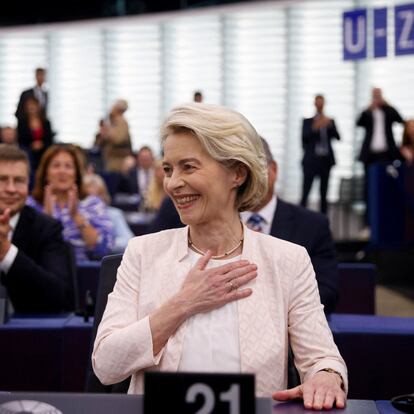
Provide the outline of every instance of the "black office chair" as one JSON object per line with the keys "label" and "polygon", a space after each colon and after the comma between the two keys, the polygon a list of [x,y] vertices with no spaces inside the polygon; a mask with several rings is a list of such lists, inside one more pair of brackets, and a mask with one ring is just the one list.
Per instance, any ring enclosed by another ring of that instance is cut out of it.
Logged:
{"label": "black office chair", "polygon": [[[92,335],[90,356],[92,353],[93,344],[95,340],[98,327],[102,318],[107,302],[107,297],[112,291],[116,280],[117,270],[121,262],[122,254],[111,255],[106,256],[102,259],[100,271],[99,282],[96,301],[93,330]],[[94,373],[92,368],[91,359],[89,359],[86,382],[85,392],[96,393],[127,393],[128,387],[129,389],[130,377],[120,383],[104,386],[99,380]]]}
{"label": "black office chair", "polygon": [[67,241],[65,241],[66,248],[67,252],[67,261],[68,259],[67,265],[69,269],[70,275],[70,281],[71,285],[70,288],[69,307],[66,311],[76,311],[79,307],[79,302],[78,283],[77,278],[76,259],[74,249],[71,243]]}

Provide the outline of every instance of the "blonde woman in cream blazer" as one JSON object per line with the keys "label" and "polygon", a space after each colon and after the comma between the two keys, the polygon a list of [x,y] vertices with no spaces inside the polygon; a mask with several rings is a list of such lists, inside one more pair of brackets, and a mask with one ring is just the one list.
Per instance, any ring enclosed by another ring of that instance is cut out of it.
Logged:
{"label": "blonde woman in cream blazer", "polygon": [[[164,155],[164,186],[187,227],[134,238],[130,241],[117,274],[117,281],[111,294],[95,340],[92,361],[96,375],[105,384],[117,383],[132,375],[129,393],[143,393],[143,373],[147,370],[172,371],[224,371],[254,373],[256,377],[256,392],[258,396],[265,396],[280,400],[303,398],[305,407],[317,409],[344,406],[348,387],[346,366],[335,345],[323,312],[313,269],[305,248],[251,230],[240,223],[239,211],[247,210],[258,204],[265,194],[267,185],[266,160],[261,141],[251,124],[240,114],[223,107],[203,104],[189,104],[174,109],[163,125],[162,132]],[[302,384],[286,391],[288,339],[292,347]]]}

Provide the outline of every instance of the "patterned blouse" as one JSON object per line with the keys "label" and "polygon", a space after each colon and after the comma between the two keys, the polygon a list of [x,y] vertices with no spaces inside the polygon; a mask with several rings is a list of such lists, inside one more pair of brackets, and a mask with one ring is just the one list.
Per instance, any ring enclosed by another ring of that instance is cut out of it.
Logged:
{"label": "patterned blouse", "polygon": [[[99,197],[93,196],[89,196],[79,201],[78,210],[81,215],[98,231],[98,239],[96,244],[92,249],[88,249],[83,239],[80,231],[71,217],[67,206],[61,207],[57,204],[54,206],[53,217],[61,221],[63,228],[63,235],[64,239],[70,242],[74,248],[77,262],[88,260],[97,260],[101,258],[105,255],[111,253],[114,242],[114,233],[112,223],[105,204]],[[39,204],[31,197],[29,197],[27,203],[39,211],[43,211],[43,205]]]}

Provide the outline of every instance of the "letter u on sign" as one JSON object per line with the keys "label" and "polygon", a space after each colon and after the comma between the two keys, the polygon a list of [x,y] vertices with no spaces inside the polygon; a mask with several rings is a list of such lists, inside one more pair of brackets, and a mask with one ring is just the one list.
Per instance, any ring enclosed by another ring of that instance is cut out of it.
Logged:
{"label": "letter u on sign", "polygon": [[353,60],[366,58],[367,54],[367,9],[361,9],[347,12],[344,12],[343,17],[343,56],[344,60]]}

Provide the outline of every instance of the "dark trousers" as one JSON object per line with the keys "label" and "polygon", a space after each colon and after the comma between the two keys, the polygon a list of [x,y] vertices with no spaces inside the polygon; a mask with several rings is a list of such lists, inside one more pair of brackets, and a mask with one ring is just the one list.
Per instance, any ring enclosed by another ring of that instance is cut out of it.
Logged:
{"label": "dark trousers", "polygon": [[378,153],[369,153],[366,161],[364,164],[364,196],[366,208],[365,210],[364,219],[365,226],[369,226],[369,210],[370,208],[369,203],[369,199],[368,195],[369,193],[369,189],[368,170],[371,165],[378,163],[385,164],[393,162],[393,157],[387,152],[380,152]]}
{"label": "dark trousers", "polygon": [[328,187],[329,177],[331,166],[329,163],[322,162],[318,163],[314,163],[313,165],[303,165],[303,177],[302,196],[300,204],[304,207],[307,207],[308,197],[315,177],[319,177],[320,181],[320,211],[325,214],[327,213],[327,201],[326,199]]}

